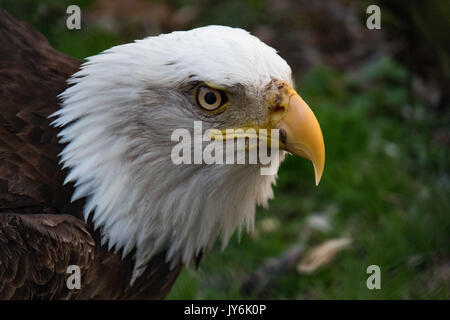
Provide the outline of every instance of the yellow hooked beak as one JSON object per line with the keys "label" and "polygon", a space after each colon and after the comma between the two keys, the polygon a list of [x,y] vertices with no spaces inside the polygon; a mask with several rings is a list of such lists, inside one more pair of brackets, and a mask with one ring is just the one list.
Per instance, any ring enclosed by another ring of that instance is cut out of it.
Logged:
{"label": "yellow hooked beak", "polygon": [[280,141],[280,147],[285,150],[312,161],[314,165],[316,185],[319,184],[324,169],[325,159],[325,148],[322,133],[318,121],[310,108],[298,94],[295,90],[285,84],[281,90],[281,102],[277,106],[283,108],[274,113],[273,117],[274,123],[273,127],[279,129]]}

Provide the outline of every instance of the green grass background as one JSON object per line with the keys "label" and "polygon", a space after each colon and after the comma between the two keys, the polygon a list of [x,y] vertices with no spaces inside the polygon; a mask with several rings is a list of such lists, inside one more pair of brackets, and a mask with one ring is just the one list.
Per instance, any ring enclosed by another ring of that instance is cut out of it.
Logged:
{"label": "green grass background", "polygon": [[[219,245],[205,256],[197,271],[192,267],[183,270],[167,299],[249,299],[253,298],[286,299],[449,299],[450,238],[448,150],[433,138],[436,128],[449,126],[449,114],[438,114],[428,109],[424,102],[410,94],[410,72],[401,64],[387,57],[366,66],[356,72],[335,70],[325,65],[314,65],[301,79],[297,79],[298,91],[313,109],[321,125],[326,145],[326,163],[323,177],[319,186],[315,188],[312,164],[297,157],[289,157],[281,166],[274,199],[267,210],[261,208],[257,210],[256,229],[260,236],[244,234],[239,242],[236,236],[222,253]],[[351,247],[341,253],[329,264],[310,275],[299,274],[294,268],[277,277],[266,290],[249,293],[243,290],[243,284],[254,271],[268,259],[279,255],[292,245],[302,240],[306,222],[310,214],[321,214],[329,217],[332,228],[327,231],[313,231],[306,244],[307,248],[333,238],[347,236],[353,240]],[[38,2],[0,0],[0,6],[32,24],[44,34],[56,49],[82,59],[123,41],[118,36],[101,29],[85,29],[81,32],[65,30],[65,16],[55,14],[53,19],[40,19]],[[253,14],[261,1],[233,1],[231,5],[220,4],[220,9],[207,19],[227,24],[247,26],[258,20]],[[381,267],[381,290],[368,290],[366,286],[366,267],[373,264]],[[70,1],[44,1],[52,11],[63,10]],[[276,222],[273,230],[264,232],[260,226],[267,218]],[[87,0],[79,3],[83,9],[92,3]]]}

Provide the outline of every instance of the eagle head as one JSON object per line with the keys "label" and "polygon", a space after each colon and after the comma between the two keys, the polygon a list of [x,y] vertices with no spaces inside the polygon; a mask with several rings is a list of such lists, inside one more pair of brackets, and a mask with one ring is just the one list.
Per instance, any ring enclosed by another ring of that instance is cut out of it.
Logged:
{"label": "eagle head", "polygon": [[[223,132],[222,138],[213,141],[236,142],[236,135],[227,133],[227,129],[256,129],[256,148],[261,150],[260,142],[277,142],[282,150],[275,156],[281,161],[287,151],[313,161],[317,184],[320,179],[324,166],[324,143],[319,125],[310,108],[294,90],[290,67],[273,49],[242,29],[219,26],[208,26],[187,31],[165,34],[114,47],[89,58],[69,80],[70,87],[60,95],[62,106],[53,116],[57,118],[51,124],[62,129],[57,137],[65,146],[60,155],[63,166],[70,169],[65,182],[72,182],[76,185],[72,200],[86,198],[84,210],[85,220],[92,214],[93,225],[101,230],[103,244],[107,244],[110,250],[121,251],[123,257],[135,249],[135,266],[132,282],[143,272],[148,261],[157,253],[166,251],[166,261],[174,265],[178,263],[188,264],[192,259],[212,246],[219,235],[224,248],[236,229],[240,232],[243,226],[249,230],[253,228],[256,204],[266,206],[269,199],[273,197],[272,187],[277,175],[261,175],[261,164],[196,161],[196,148],[204,149],[211,140],[203,139],[199,145],[195,143],[195,124],[201,123],[202,132]],[[174,149],[192,146],[192,163],[176,163],[173,159]],[[266,135],[259,134],[260,129],[279,129],[279,139],[275,141]],[[174,138],[174,133],[182,131],[194,138],[181,141]],[[243,148],[231,148],[223,153],[236,153]],[[252,147],[246,142],[244,149],[248,154]],[[275,164],[277,170],[280,161]]]}

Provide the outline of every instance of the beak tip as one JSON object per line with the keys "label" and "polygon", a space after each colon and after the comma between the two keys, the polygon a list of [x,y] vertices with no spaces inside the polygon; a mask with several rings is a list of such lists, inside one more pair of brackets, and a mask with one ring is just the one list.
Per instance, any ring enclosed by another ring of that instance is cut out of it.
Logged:
{"label": "beak tip", "polygon": [[314,167],[315,177],[315,182],[316,186],[318,186],[321,180],[324,169],[324,167],[323,163],[320,167],[313,163]]}
{"label": "beak tip", "polygon": [[315,179],[315,183],[316,187],[319,185],[321,178],[321,177],[316,175]]}

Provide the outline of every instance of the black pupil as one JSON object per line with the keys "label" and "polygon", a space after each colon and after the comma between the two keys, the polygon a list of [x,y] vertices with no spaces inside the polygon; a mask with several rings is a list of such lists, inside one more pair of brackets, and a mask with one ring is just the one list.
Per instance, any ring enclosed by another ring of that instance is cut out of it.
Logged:
{"label": "black pupil", "polygon": [[204,100],[207,104],[211,104],[210,105],[215,103],[217,99],[216,94],[212,93],[213,92],[209,92],[204,96]]}

